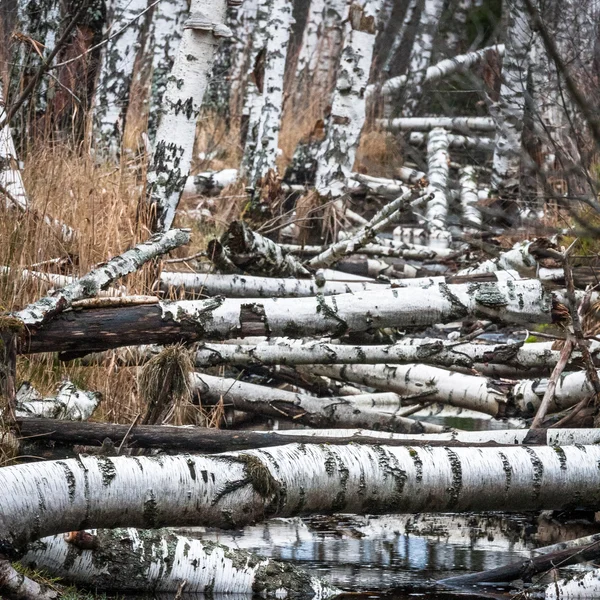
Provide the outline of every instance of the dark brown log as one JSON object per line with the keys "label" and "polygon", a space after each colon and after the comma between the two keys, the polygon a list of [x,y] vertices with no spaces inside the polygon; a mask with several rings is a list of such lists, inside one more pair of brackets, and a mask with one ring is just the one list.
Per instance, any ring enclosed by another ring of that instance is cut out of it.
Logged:
{"label": "dark brown log", "polygon": [[600,542],[594,542],[588,546],[567,549],[512,563],[496,568],[477,573],[448,578],[438,582],[452,587],[488,583],[510,582],[519,579],[529,581],[531,577],[537,573],[549,571],[554,568],[566,566],[600,558]]}
{"label": "dark brown log", "polygon": [[[495,442],[471,443],[447,440],[430,440],[402,438],[357,436],[337,437],[316,436],[299,432],[291,436],[274,432],[229,431],[210,428],[140,425],[136,426],[103,423],[60,421],[38,418],[23,418],[16,421],[22,438],[53,441],[61,444],[101,446],[108,437],[117,447],[127,435],[126,446],[137,448],[159,448],[182,452],[218,452],[278,446],[288,443],[325,443],[340,444],[357,443],[373,445],[410,446],[470,447],[496,447],[500,445]],[[546,445],[547,430],[536,430],[531,437],[526,439],[527,445]]]}

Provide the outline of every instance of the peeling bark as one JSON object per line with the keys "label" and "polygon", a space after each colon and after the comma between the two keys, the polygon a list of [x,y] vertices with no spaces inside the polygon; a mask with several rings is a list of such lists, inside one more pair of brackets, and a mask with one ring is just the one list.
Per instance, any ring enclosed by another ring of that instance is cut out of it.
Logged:
{"label": "peeling bark", "polygon": [[562,509],[575,506],[594,510],[600,508],[600,448],[593,446],[474,448],[401,448],[385,446],[291,445],[215,456],[95,457],[12,466],[0,469],[0,487],[3,491],[3,510],[0,514],[0,542],[4,548],[22,549],[27,543],[41,537],[87,528],[144,527],[199,525],[238,527],[266,517],[335,512],[362,514],[486,510],[523,510]]}
{"label": "peeling bark", "polygon": [[43,327],[30,327],[23,337],[22,352],[70,351],[89,352],[135,344],[226,339],[256,335],[302,337],[318,334],[339,336],[351,331],[356,332],[388,327],[419,327],[471,317],[491,318],[506,322],[549,323],[560,316],[552,311],[552,298],[536,280],[507,281],[449,285],[443,283],[433,284],[426,289],[418,288],[395,289],[301,299],[265,299],[258,301],[216,298],[197,301],[163,302],[159,304],[112,309],[84,310],[57,317]]}

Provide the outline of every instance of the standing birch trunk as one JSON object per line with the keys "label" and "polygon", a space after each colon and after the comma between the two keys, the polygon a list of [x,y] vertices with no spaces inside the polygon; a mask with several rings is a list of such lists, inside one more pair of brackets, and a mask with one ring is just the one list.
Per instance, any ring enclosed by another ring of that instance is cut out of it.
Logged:
{"label": "standing birch trunk", "polygon": [[409,118],[415,114],[422,100],[423,88],[426,78],[433,51],[433,46],[444,4],[443,0],[425,0],[421,15],[419,26],[410,55],[406,85],[405,101],[402,107],[402,115]]}
{"label": "standing birch trunk", "polygon": [[149,199],[155,209],[155,230],[165,231],[171,228],[177,207],[190,170],[195,136],[195,129],[216,48],[221,38],[230,36],[231,32],[224,24],[227,0],[193,0],[188,18],[183,25],[184,29],[176,58],[163,98],[165,110],[159,122],[153,158],[147,177]]}
{"label": "standing birch trunk", "polygon": [[477,207],[478,202],[478,198],[476,174],[474,167],[470,166],[466,166],[461,169],[459,173],[460,191],[460,198],[462,209],[462,216],[470,231],[481,229],[482,224],[482,217]]}
{"label": "standing birch trunk", "polygon": [[[280,125],[283,103],[283,93],[285,69],[291,26],[293,22],[292,13],[292,6],[289,0],[271,0],[272,4],[267,26],[265,53],[264,78],[262,86],[262,106],[259,118],[256,124],[255,143],[251,156],[245,159],[245,163],[249,165],[247,173],[249,187],[255,188],[260,180],[271,170],[276,171],[276,160],[278,152],[278,145]],[[247,144],[246,150],[252,150]]]}
{"label": "standing birch trunk", "polygon": [[122,30],[120,34],[110,39],[105,49],[97,87],[97,96],[95,100],[94,121],[97,154],[104,159],[115,160],[120,154],[121,146],[135,63],[139,48],[143,20],[135,18],[146,9],[147,0],[114,0],[109,5],[109,34]]}
{"label": "standing birch trunk", "polygon": [[316,157],[317,167],[315,187],[321,195],[340,196],[344,191],[345,185],[352,171],[363,125],[366,117],[365,100],[366,89],[369,79],[376,29],[376,21],[381,0],[364,0],[349,6],[345,17],[347,20],[344,32],[344,40],[331,111],[327,126],[327,134],[320,147]]}
{"label": "standing birch trunk", "polygon": [[505,52],[502,65],[502,83],[500,91],[500,98],[497,104],[491,108],[496,120],[496,137],[492,168],[492,188],[502,195],[511,194],[519,187],[521,159],[522,135],[529,56],[532,38],[528,15],[523,0],[514,0],[508,4],[508,28],[506,37]]}
{"label": "standing birch trunk", "polygon": [[162,0],[156,7],[152,21],[151,35],[152,63],[152,72],[150,106],[148,118],[148,133],[150,140],[154,141],[159,121],[164,113],[163,97],[165,93],[177,50],[183,31],[183,24],[188,12],[188,0]]}

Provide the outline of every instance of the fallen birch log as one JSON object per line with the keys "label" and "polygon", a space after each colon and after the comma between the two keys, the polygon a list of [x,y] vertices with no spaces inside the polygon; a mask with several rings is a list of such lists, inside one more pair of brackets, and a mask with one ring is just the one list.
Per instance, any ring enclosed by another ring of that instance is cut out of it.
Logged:
{"label": "fallen birch log", "polygon": [[389,327],[418,327],[460,320],[466,317],[489,318],[512,323],[542,323],[559,322],[566,317],[561,305],[552,306],[552,298],[537,280],[504,281],[450,285],[435,282],[427,288],[391,289],[326,297],[321,295],[302,299],[267,299],[255,300],[212,298],[205,300],[170,302],[110,309],[81,310],[56,317],[42,328],[30,326],[21,336],[20,351],[24,353],[72,351],[84,353],[123,346],[158,343],[167,344],[181,341],[220,340],[249,336],[298,337],[332,334],[339,337],[348,332],[357,332]]}
{"label": "fallen birch log", "polygon": [[71,381],[65,381],[59,387],[55,396],[43,398],[28,382],[23,383],[17,391],[16,396],[16,417],[44,417],[52,419],[78,421],[85,421],[91,417],[101,400],[101,394],[94,392],[89,392],[78,389]]}
{"label": "fallen birch log", "polygon": [[600,595],[600,569],[594,569],[586,573],[577,573],[548,585],[545,590],[544,600],[596,600]]}
{"label": "fallen birch log", "polygon": [[260,557],[253,553],[212,542],[182,536],[167,530],[139,530],[131,528],[99,531],[85,534],[85,544],[78,545],[83,532],[47,537],[31,544],[27,552],[20,560],[21,564],[37,570],[41,569],[72,584],[103,591],[143,593],[168,592],[174,593],[183,588],[186,593],[256,595],[265,598],[312,598],[319,600],[337,595],[340,591],[322,580],[291,564]]}
{"label": "fallen birch log", "polygon": [[325,278],[313,279],[281,278],[263,277],[235,274],[203,274],[162,271],[160,278],[160,291],[166,294],[172,291],[185,293],[198,296],[223,296],[231,298],[311,297],[320,294],[326,296],[383,289],[382,283],[351,280],[349,276],[348,281],[333,281]]}
{"label": "fallen birch log", "polygon": [[549,571],[557,567],[563,567],[584,562],[600,559],[600,544],[593,543],[583,548],[579,547],[552,552],[481,572],[452,577],[441,580],[439,583],[453,587],[458,586],[460,587],[487,583],[510,582],[520,578],[528,580],[537,573]]}
{"label": "fallen birch log", "polygon": [[159,448],[179,452],[212,453],[278,446],[289,443],[354,444],[401,446],[461,447],[526,445],[530,446],[595,445],[600,444],[600,429],[520,429],[469,431],[452,430],[447,432],[410,434],[358,429],[291,429],[272,431],[244,431],[184,426],[154,425],[125,425],[106,423],[57,421],[52,419],[28,417],[18,419],[16,426],[25,446],[31,442],[35,443],[47,441],[65,445],[101,446],[106,438],[110,439],[117,448],[122,442],[126,448]]}
{"label": "fallen birch log", "polygon": [[[540,404],[548,384],[548,379],[524,379],[515,384],[502,383],[486,378],[448,371],[427,365],[311,365],[310,373],[361,384],[381,390],[391,391],[401,395],[431,392],[427,399],[485,413],[495,417],[521,417],[525,418],[534,416]],[[594,389],[588,379],[585,371],[563,373],[558,380],[554,397],[548,408],[548,413],[555,413],[575,405],[587,396],[593,395]],[[301,371],[309,367],[298,367]]]}
{"label": "fallen birch log", "polygon": [[377,407],[377,394],[373,395],[320,398],[249,383],[233,379],[196,373],[191,376],[191,386],[195,394],[199,395],[202,403],[222,401],[226,406],[231,406],[237,410],[278,418],[286,418],[296,423],[312,427],[323,427],[363,428],[405,433],[440,432],[443,427],[413,420],[402,416],[401,401],[394,393],[395,410],[385,410]]}
{"label": "fallen birch log", "polygon": [[55,291],[52,295],[41,299],[14,314],[14,316],[28,326],[41,326],[54,316],[70,307],[74,301],[95,296],[102,290],[107,288],[114,280],[136,271],[147,262],[180,246],[189,242],[190,237],[189,230],[181,229],[155,235],[146,242],[139,244],[133,248],[97,267],[84,276]]}
{"label": "fallen birch log", "polygon": [[60,597],[58,592],[52,589],[40,584],[19,572],[12,566],[10,560],[0,559],[0,592],[3,592],[9,600],[15,598],[21,600],[56,600]]}
{"label": "fallen birch log", "polygon": [[76,459],[11,466],[0,469],[0,487],[3,491],[3,509],[0,515],[0,547],[5,551],[23,549],[27,543],[46,536],[87,528],[143,527],[199,525],[238,527],[268,517],[337,512],[363,514],[418,512],[561,509],[576,507],[600,509],[600,448],[596,446],[562,446],[560,452],[551,447],[455,448],[401,448],[382,446],[288,445],[279,447],[214,456],[108,457],[82,456]]}
{"label": "fallen birch log", "polygon": [[330,245],[325,251],[311,259],[307,265],[313,268],[320,268],[329,267],[342,257],[354,253],[364,245],[372,241],[377,232],[385,228],[397,214],[423,201],[427,197],[418,190],[408,190],[396,199],[389,203],[374,215],[370,221],[347,239],[343,239]]}
{"label": "fallen birch log", "polygon": [[476,131],[488,132],[495,131],[495,123],[493,119],[489,117],[401,117],[392,119],[379,119],[376,121],[379,126],[392,131],[429,131],[435,128],[441,128],[453,131],[463,131],[467,132]]}
{"label": "fallen birch log", "polygon": [[[486,58],[489,53],[495,53],[501,57],[504,53],[504,45],[491,46],[475,51],[445,59],[427,68],[425,76],[424,83],[430,83],[444,78],[457,72],[461,72],[467,70]],[[381,93],[384,97],[389,96],[403,89],[407,81],[406,74],[386,80],[381,87]]]}
{"label": "fallen birch log", "polygon": [[226,232],[221,236],[220,242],[226,253],[229,260],[239,269],[245,273],[264,276],[295,277],[310,277],[310,272],[293,256],[286,254],[278,244],[267,238],[254,232],[245,222],[237,220],[231,223]]}
{"label": "fallen birch log", "polygon": [[[495,140],[488,137],[476,136],[470,136],[455,134],[448,134],[449,148],[455,148],[476,149],[488,151],[493,151],[495,144]],[[408,140],[411,145],[418,146],[425,146],[427,142],[427,137],[425,133],[415,131],[411,133]]]}

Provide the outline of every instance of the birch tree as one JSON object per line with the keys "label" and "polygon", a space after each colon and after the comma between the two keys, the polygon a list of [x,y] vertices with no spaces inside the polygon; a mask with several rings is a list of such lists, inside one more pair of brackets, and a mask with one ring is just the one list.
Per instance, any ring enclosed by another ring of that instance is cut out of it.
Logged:
{"label": "birch tree", "polygon": [[140,47],[143,21],[139,16],[146,8],[147,4],[146,0],[114,0],[109,4],[107,18],[110,37],[105,49],[97,87],[94,112],[94,122],[97,154],[102,158],[112,160],[119,156],[120,152],[136,58]]}
{"label": "birch tree", "polygon": [[168,78],[173,66],[178,47],[183,31],[183,25],[188,12],[188,0],[162,0],[154,9],[150,34],[151,40],[149,45],[152,51],[152,74],[149,112],[148,117],[148,133],[150,140],[154,141],[159,121],[165,111],[163,99],[168,83]]}
{"label": "birch tree", "polygon": [[195,136],[195,127],[216,49],[221,38],[230,36],[231,32],[224,24],[227,0],[212,2],[205,0],[193,0],[188,18],[184,24],[183,34],[163,99],[165,110],[159,122],[152,162],[147,175],[149,198],[155,212],[155,230],[168,230],[172,225],[177,207],[189,173]]}
{"label": "birch tree", "polygon": [[347,7],[343,46],[337,76],[331,111],[327,124],[327,133],[316,156],[317,168],[315,187],[323,195],[339,196],[343,191],[343,184],[347,179],[352,170],[365,117],[365,94],[370,72],[376,28],[376,20],[380,5],[380,0],[365,0],[361,4],[355,3]]}
{"label": "birch tree", "polygon": [[250,187],[254,188],[260,179],[271,170],[275,171],[278,146],[280,124],[283,105],[283,94],[284,76],[291,25],[293,21],[291,4],[286,0],[271,0],[270,14],[267,23],[264,72],[261,93],[262,97],[260,115],[255,125],[256,130],[252,132],[252,138],[255,143],[254,149],[247,142],[246,151],[251,151],[251,156],[246,159],[248,180]]}
{"label": "birch tree", "polygon": [[527,76],[532,38],[527,10],[522,0],[512,0],[507,5],[508,24],[506,46],[502,67],[502,82],[499,102],[492,109],[497,122],[495,149],[493,159],[492,187],[502,195],[513,194],[519,184],[521,160],[521,145]]}

